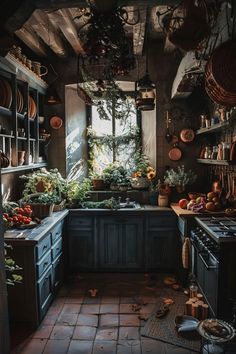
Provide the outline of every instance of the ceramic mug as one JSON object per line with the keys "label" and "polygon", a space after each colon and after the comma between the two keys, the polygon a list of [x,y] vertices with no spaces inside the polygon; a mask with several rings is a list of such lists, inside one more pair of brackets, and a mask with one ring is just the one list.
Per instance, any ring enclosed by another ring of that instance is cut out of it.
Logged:
{"label": "ceramic mug", "polygon": [[20,166],[24,164],[25,158],[25,151],[18,151],[18,165],[20,165]]}
{"label": "ceramic mug", "polygon": [[[32,61],[32,69],[35,73],[37,75],[41,77],[42,76],[46,75],[48,72],[48,71],[47,67],[46,67],[42,65],[41,64],[41,63],[36,61]],[[41,69],[44,69],[44,72],[41,72]]]}

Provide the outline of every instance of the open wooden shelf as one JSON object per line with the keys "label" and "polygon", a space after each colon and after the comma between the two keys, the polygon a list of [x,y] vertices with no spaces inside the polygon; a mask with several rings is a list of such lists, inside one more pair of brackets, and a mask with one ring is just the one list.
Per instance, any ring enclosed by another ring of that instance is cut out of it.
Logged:
{"label": "open wooden shelf", "polygon": [[205,159],[197,159],[197,162],[203,164],[221,165],[224,166],[233,165],[234,163],[232,161],[222,160]]}
{"label": "open wooden shelf", "polygon": [[6,168],[2,168],[1,170],[1,174],[5,174],[9,173],[22,171],[27,170],[36,169],[44,167],[48,166],[47,165],[46,161],[41,163],[27,165],[23,165],[15,167],[11,167],[11,166]]}
{"label": "open wooden shelf", "polygon": [[229,121],[224,121],[226,122],[223,122],[216,124],[213,125],[208,128],[202,128],[196,131],[196,135],[204,134],[208,134],[215,133],[218,131],[220,132],[222,128],[227,126],[229,125]]}
{"label": "open wooden shelf", "polygon": [[15,136],[7,134],[0,134],[0,137],[5,138],[14,139],[15,137]]}

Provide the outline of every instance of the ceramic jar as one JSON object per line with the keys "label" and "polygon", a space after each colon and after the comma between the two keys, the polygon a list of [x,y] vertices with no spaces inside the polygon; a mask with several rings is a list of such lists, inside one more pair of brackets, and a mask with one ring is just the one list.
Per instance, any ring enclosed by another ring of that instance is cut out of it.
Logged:
{"label": "ceramic jar", "polygon": [[135,177],[131,179],[131,185],[133,189],[144,190],[148,189],[150,185],[150,182],[148,178],[146,177]]}

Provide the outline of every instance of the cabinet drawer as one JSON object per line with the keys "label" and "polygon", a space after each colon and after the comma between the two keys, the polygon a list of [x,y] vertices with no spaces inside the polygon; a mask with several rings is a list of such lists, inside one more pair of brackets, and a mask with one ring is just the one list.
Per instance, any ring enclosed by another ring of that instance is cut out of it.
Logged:
{"label": "cabinet drawer", "polygon": [[37,260],[40,260],[48,251],[51,247],[51,234],[48,234],[36,247],[36,256]]}
{"label": "cabinet drawer", "polygon": [[40,278],[42,275],[51,264],[51,253],[49,250],[48,252],[36,265],[38,278]]}
{"label": "cabinet drawer", "polygon": [[53,261],[52,265],[53,283],[53,288],[54,292],[58,292],[57,291],[63,279],[63,270],[64,272],[63,265],[62,256],[61,254]]}
{"label": "cabinet drawer", "polygon": [[61,221],[57,226],[52,229],[51,234],[52,246],[58,238],[61,237],[62,233],[62,228],[63,224]]}
{"label": "cabinet drawer", "polygon": [[43,276],[37,283],[38,287],[38,291],[39,309],[39,315],[40,319],[42,319],[46,313],[49,307],[52,300],[53,295],[52,294],[53,286],[52,271],[52,267],[50,267],[46,273]]}
{"label": "cabinet drawer", "polygon": [[148,228],[157,228],[155,227],[161,228],[159,227],[166,228],[174,228],[176,225],[176,220],[175,215],[158,215],[156,216],[151,216],[147,218]]}
{"label": "cabinet drawer", "polygon": [[69,228],[73,228],[72,229],[76,227],[77,228],[92,228],[93,224],[93,218],[91,217],[85,217],[79,216],[81,217],[74,216],[70,216],[69,219]]}
{"label": "cabinet drawer", "polygon": [[51,250],[52,254],[52,260],[54,260],[62,251],[62,238],[60,238],[52,248]]}

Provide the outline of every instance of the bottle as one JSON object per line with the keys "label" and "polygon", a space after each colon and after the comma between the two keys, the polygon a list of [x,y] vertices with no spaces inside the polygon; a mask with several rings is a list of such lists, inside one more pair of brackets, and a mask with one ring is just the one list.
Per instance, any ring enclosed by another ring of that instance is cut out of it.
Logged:
{"label": "bottle", "polygon": [[197,287],[196,283],[192,283],[192,285],[191,283],[189,288],[190,292],[190,298],[197,297],[198,289],[198,285]]}

